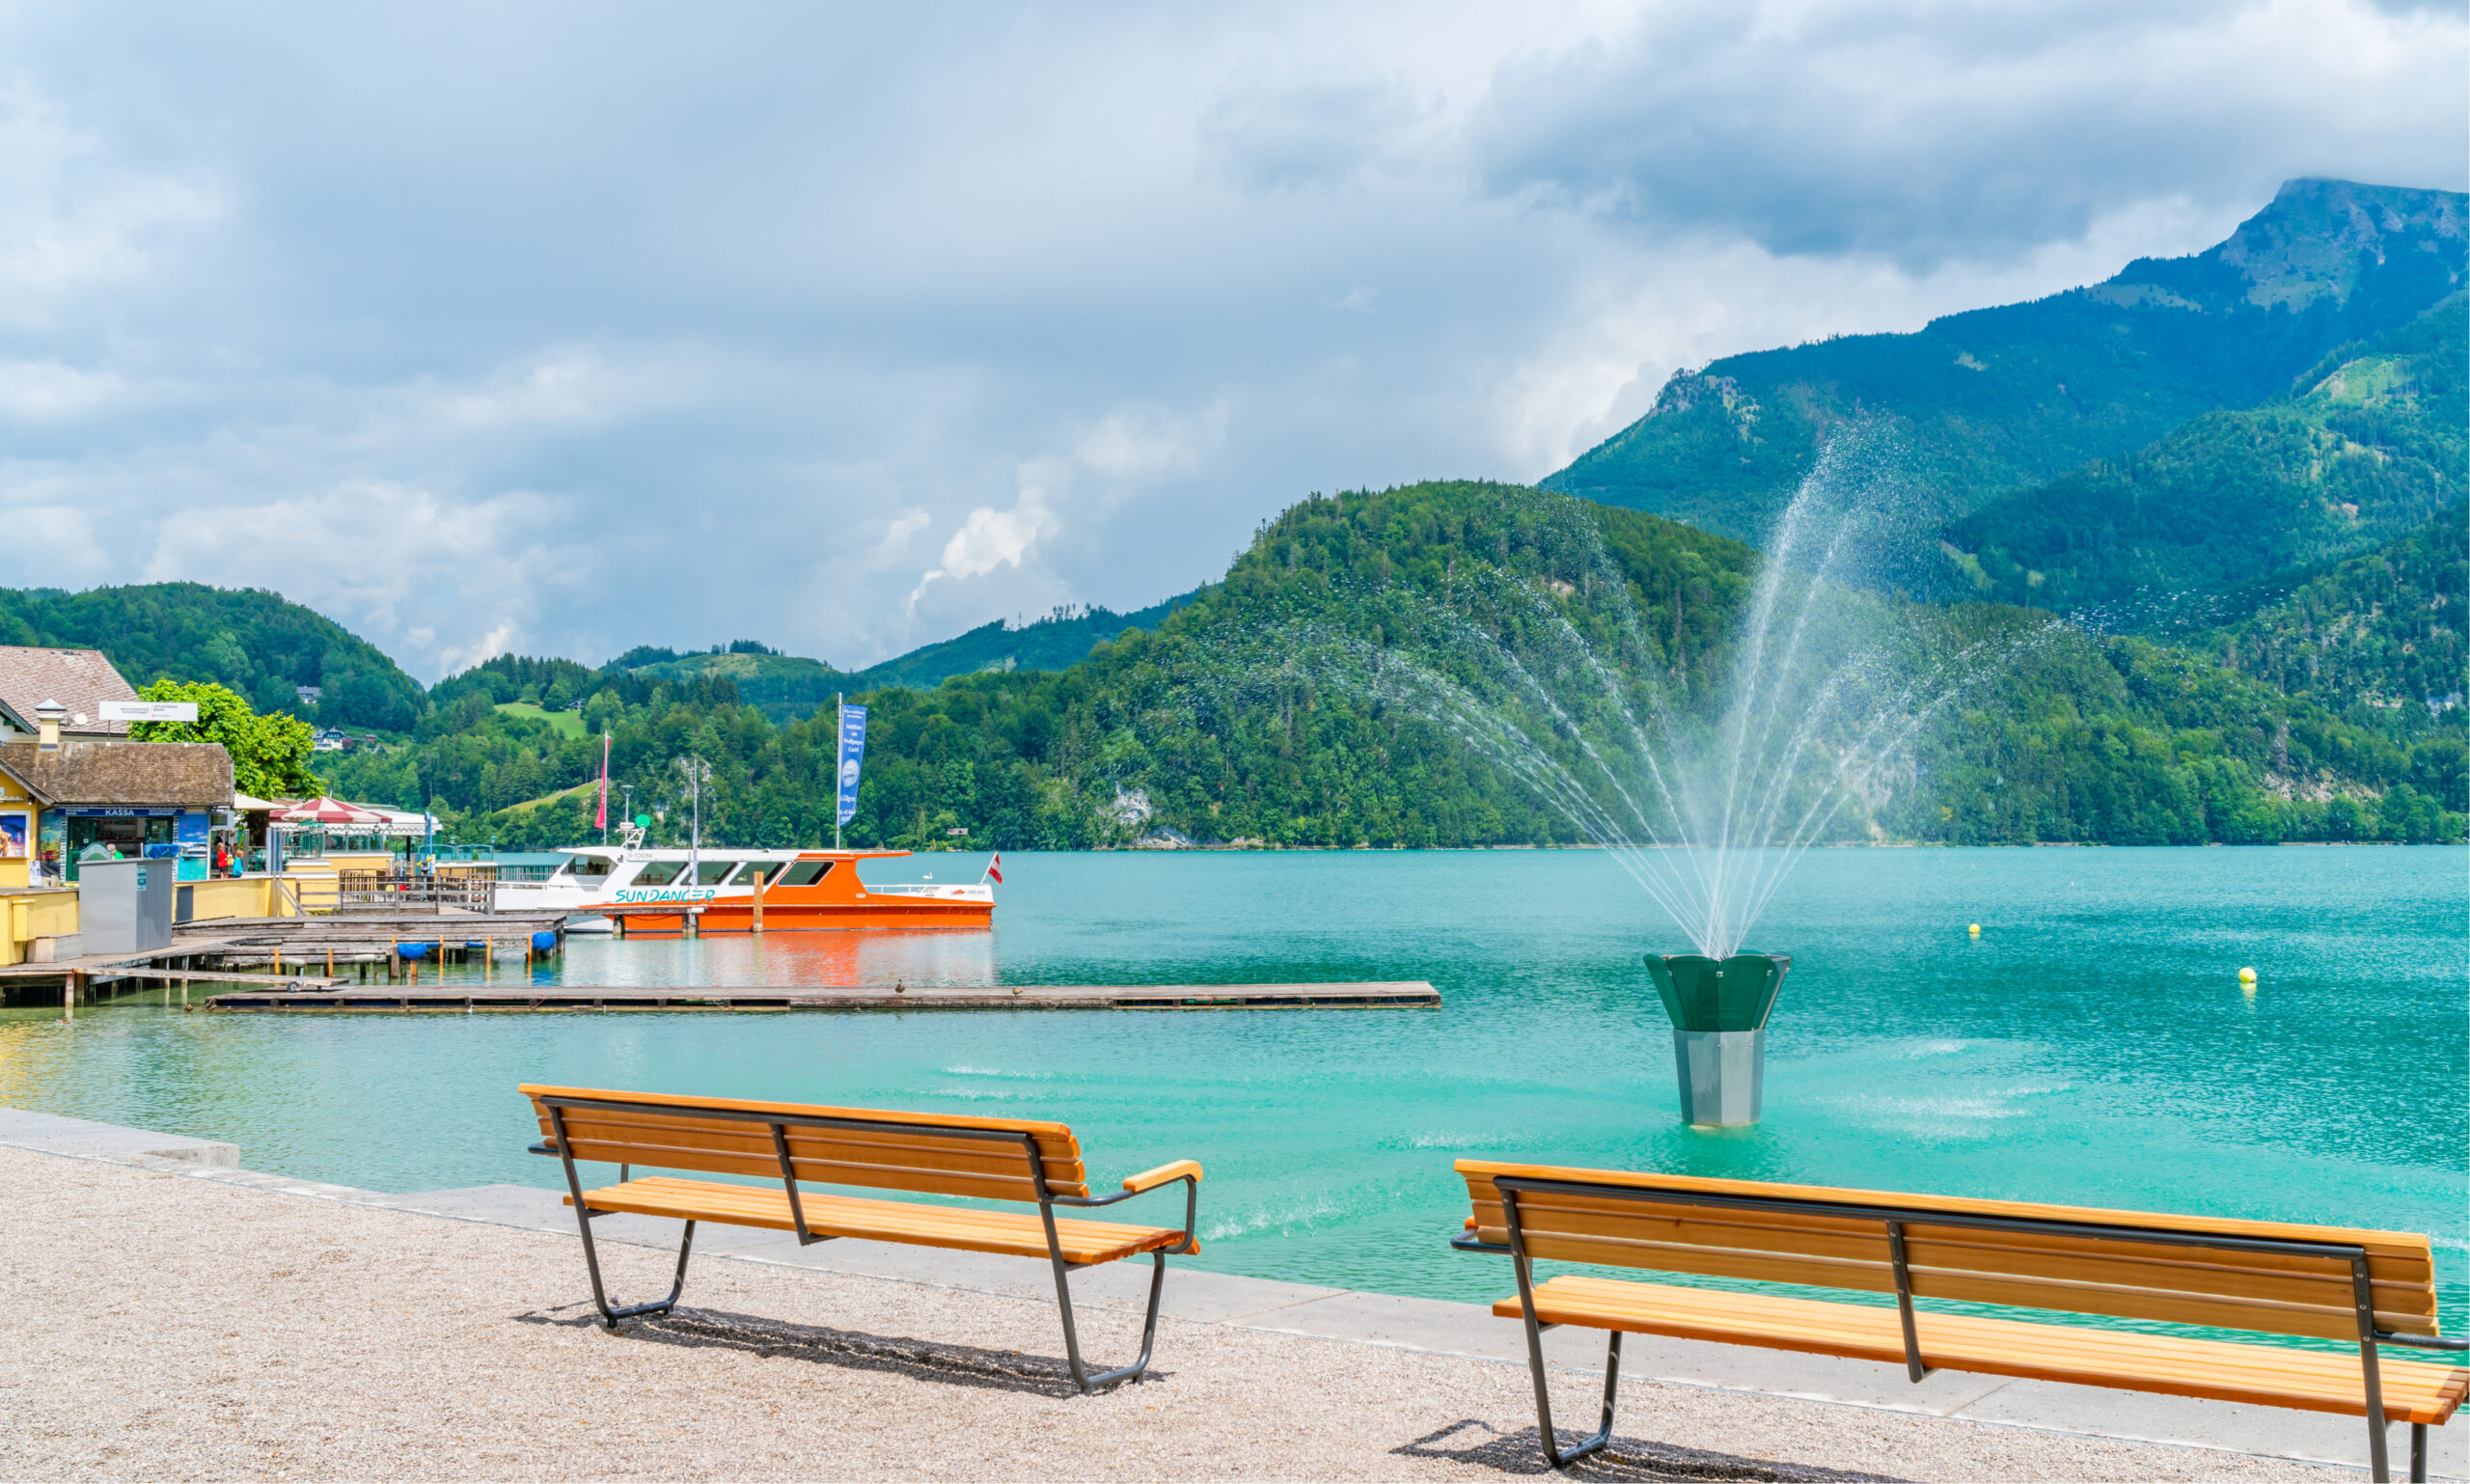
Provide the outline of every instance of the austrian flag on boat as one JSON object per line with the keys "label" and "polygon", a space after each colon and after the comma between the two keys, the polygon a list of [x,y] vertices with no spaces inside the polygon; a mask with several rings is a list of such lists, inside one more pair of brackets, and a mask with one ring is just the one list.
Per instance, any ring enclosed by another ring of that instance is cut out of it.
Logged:
{"label": "austrian flag on boat", "polygon": [[1001,870],[1000,852],[992,856],[984,873],[984,879],[990,879],[998,884],[1002,884],[1003,880]]}

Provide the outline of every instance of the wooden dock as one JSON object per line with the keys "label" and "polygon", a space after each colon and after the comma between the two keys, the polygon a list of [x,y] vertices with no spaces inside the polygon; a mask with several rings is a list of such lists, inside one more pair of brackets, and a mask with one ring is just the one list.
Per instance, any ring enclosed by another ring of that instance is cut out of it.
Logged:
{"label": "wooden dock", "polygon": [[[178,983],[184,1004],[189,983],[282,983],[288,987],[326,989],[353,980],[417,983],[424,966],[434,976],[441,962],[517,972],[540,956],[534,936],[549,931],[563,945],[564,909],[480,914],[449,907],[273,918],[221,919],[175,924],[171,945],[145,952],[106,954],[0,966],[0,1004],[54,1000],[70,1013],[109,985],[119,994]],[[403,955],[416,945],[423,950],[413,959]]]}
{"label": "wooden dock", "polygon": [[1441,994],[1427,981],[1346,983],[1128,986],[557,986],[523,984],[453,984],[412,987],[351,986],[312,993],[255,991],[218,995],[205,1003],[211,1010],[301,1013],[373,1012],[482,1012],[902,1010],[1390,1008],[1438,1006]]}

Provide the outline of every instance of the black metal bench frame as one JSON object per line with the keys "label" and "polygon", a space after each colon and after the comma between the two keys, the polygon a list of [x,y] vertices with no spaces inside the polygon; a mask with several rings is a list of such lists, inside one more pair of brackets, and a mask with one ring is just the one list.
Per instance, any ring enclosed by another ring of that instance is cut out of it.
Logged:
{"label": "black metal bench frame", "polygon": [[[2242,1237],[2159,1228],[1946,1212],[1876,1203],[1821,1201],[1794,1197],[1729,1195],[1518,1176],[1495,1176],[1492,1182],[1501,1196],[1509,1244],[1483,1244],[1471,1230],[1450,1239],[1458,1250],[1511,1255],[1519,1289],[1544,1453],[1549,1465],[1557,1470],[1605,1448],[1611,1439],[1622,1331],[1610,1331],[1600,1430],[1573,1449],[1560,1450],[1551,1416],[1540,1333],[1552,1326],[1538,1322],[1518,1198],[1523,1192],[1724,1209],[1742,1209],[1880,1221],[1885,1226],[1908,1376],[1916,1385],[1933,1371],[1921,1357],[1904,1233],[1906,1224],[2048,1234],[2093,1239],[2291,1254],[2346,1261],[2350,1270],[2369,1429],[2372,1474],[2376,1484],[2389,1482],[2388,1429],[2381,1394],[2377,1346],[2385,1344],[2457,1352],[2470,1351],[2470,1339],[2399,1334],[2376,1329],[2368,1250],[2359,1244]],[[2427,1477],[2427,1423],[2413,1423],[2411,1433],[2410,1480],[2423,1484]]]}
{"label": "black metal bench frame", "polygon": [[[665,1299],[614,1308],[606,1297],[590,1223],[599,1216],[620,1214],[589,1210],[565,1132],[565,1110],[649,1113],[766,1125],[770,1129],[797,1240],[801,1248],[837,1238],[809,1231],[785,1134],[790,1127],[905,1134],[1019,1145],[1024,1149],[1048,1245],[1071,1376],[1082,1394],[1143,1376],[1151,1359],[1167,1254],[1195,1252],[1196,1178],[1189,1173],[1140,1191],[1124,1190],[1102,1196],[1057,1195],[1048,1186],[1036,1134],[1026,1131],[979,1129],[909,1121],[775,1113],[634,1100],[595,1099],[552,1094],[536,1098],[550,1113],[554,1143],[531,1145],[531,1152],[560,1156],[576,1211],[593,1299],[605,1328],[614,1329],[620,1320],[671,1311],[682,1294],[696,1221],[685,1220],[672,1289]],[[1127,1366],[1093,1374],[1085,1366],[1079,1342],[1068,1278],[1070,1269],[1096,1265],[1071,1263],[1063,1256],[1054,1208],[1089,1209],[1107,1207],[1177,1182],[1186,1185],[1187,1207],[1181,1246],[1152,1250],[1153,1265],[1139,1358]],[[620,1164],[620,1184],[628,1178],[631,1166]]]}

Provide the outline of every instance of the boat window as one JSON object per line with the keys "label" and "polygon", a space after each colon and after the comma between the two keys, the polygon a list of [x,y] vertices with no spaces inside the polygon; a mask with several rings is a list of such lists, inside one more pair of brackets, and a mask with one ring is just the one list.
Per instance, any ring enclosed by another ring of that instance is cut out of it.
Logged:
{"label": "boat window", "polygon": [[578,856],[570,859],[568,869],[574,877],[596,881],[606,878],[615,864],[608,859],[594,856]]}
{"label": "boat window", "polygon": [[761,883],[779,874],[782,862],[754,861],[747,864],[746,869],[733,879],[732,884],[751,886]]}
{"label": "boat window", "polygon": [[640,887],[655,887],[666,886],[676,880],[685,866],[684,861],[656,861],[646,864],[631,884]]}
{"label": "boat window", "polygon": [[698,864],[695,884],[701,886],[713,886],[722,882],[743,862],[739,859],[727,859],[712,860],[706,859]]}
{"label": "boat window", "polygon": [[790,864],[781,879],[780,884],[786,887],[805,887],[812,885],[821,879],[834,867],[835,862],[824,860],[820,861],[800,861]]}

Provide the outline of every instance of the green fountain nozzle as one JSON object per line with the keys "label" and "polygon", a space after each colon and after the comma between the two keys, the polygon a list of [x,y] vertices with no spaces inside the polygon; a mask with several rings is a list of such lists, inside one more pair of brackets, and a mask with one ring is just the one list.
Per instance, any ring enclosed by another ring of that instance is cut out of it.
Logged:
{"label": "green fountain nozzle", "polygon": [[1787,956],[1743,952],[1719,961],[1703,955],[1646,955],[1646,962],[1673,1026],[1677,1074],[1683,1116],[1692,1125],[1739,1125],[1758,1122],[1763,1089],[1764,1029],[1792,960]]}
{"label": "green fountain nozzle", "polygon": [[1790,956],[1741,953],[1719,961],[1700,954],[1647,955],[1646,962],[1675,1030],[1697,1031],[1746,1031],[1764,1030],[1791,962]]}

